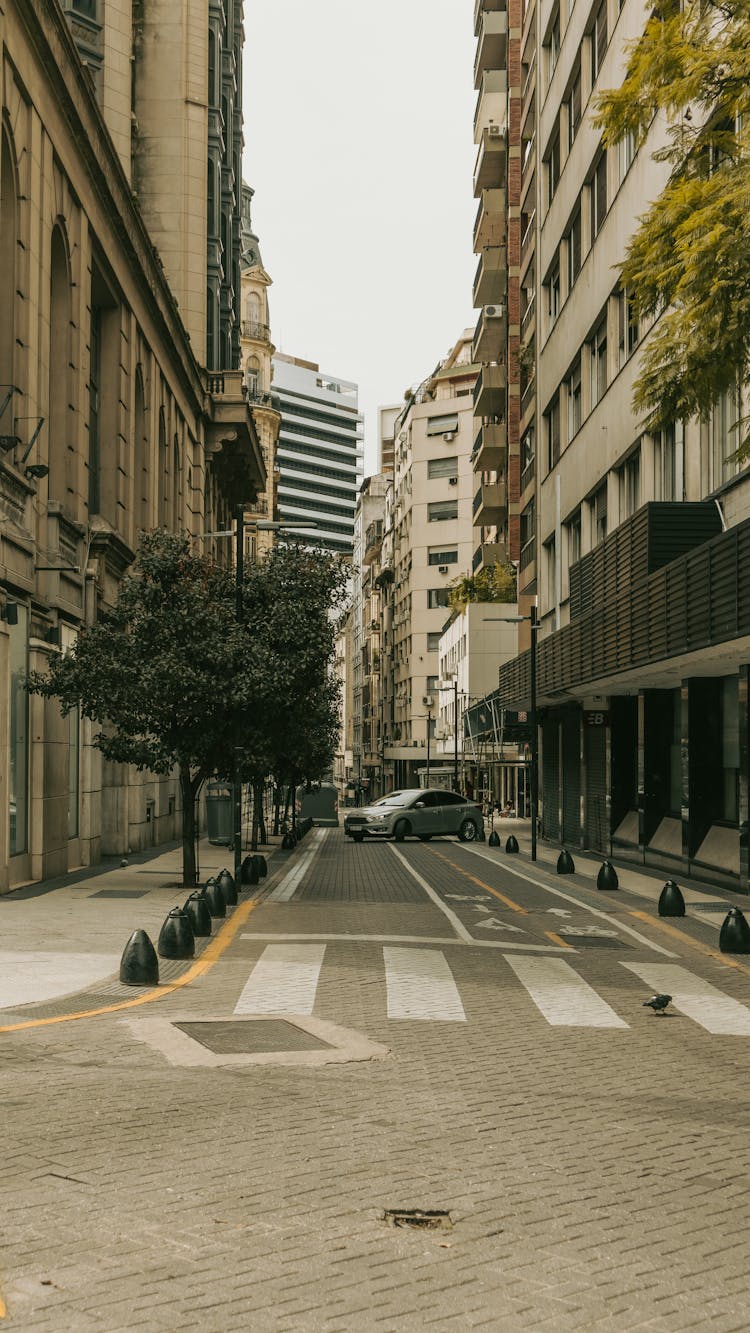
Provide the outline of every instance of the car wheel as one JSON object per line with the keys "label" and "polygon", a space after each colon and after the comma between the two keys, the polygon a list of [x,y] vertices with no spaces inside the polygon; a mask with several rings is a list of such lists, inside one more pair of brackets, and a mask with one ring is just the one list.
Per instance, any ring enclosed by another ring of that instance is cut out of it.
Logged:
{"label": "car wheel", "polygon": [[351,835],[354,842],[358,843],[362,843],[364,840],[364,834],[354,834]]}
{"label": "car wheel", "polygon": [[420,841],[424,841],[425,842],[430,840],[432,836],[433,835],[427,834],[422,834],[424,835],[419,835]]}
{"label": "car wheel", "polygon": [[397,820],[394,830],[394,837],[395,841],[403,841],[406,836],[411,833],[411,827],[408,821],[404,819]]}
{"label": "car wheel", "polygon": [[458,833],[459,840],[463,842],[472,842],[478,839],[479,836],[477,827],[473,820],[467,818],[461,823]]}

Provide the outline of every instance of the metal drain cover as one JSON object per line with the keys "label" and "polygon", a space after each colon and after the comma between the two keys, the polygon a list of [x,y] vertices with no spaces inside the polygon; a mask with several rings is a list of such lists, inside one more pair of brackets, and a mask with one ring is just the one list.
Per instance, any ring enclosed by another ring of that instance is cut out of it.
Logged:
{"label": "metal drain cover", "polygon": [[98,891],[87,896],[94,898],[103,898],[135,899],[146,895],[149,891],[147,889],[139,890],[109,889]]}
{"label": "metal drain cover", "polygon": [[316,1051],[330,1049],[330,1044],[321,1040],[290,1022],[280,1019],[269,1019],[244,1022],[176,1022],[174,1026],[215,1054],[226,1055],[237,1055],[301,1051]]}
{"label": "metal drain cover", "polygon": [[448,1210],[394,1209],[384,1209],[383,1220],[393,1227],[411,1227],[417,1229],[433,1229],[450,1230],[454,1226]]}

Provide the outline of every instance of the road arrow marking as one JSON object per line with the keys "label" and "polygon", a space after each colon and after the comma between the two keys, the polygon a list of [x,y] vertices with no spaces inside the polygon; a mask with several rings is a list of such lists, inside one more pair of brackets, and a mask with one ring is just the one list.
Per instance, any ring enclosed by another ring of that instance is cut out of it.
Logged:
{"label": "road arrow marking", "polygon": [[566,918],[570,917],[572,914],[571,912],[564,909],[547,909],[547,913]]}
{"label": "road arrow marking", "polygon": [[522,933],[527,933],[520,928],[500,922],[493,917],[488,920],[484,920],[474,923],[479,928],[484,928],[498,930],[505,932]]}
{"label": "road arrow marking", "polygon": [[617,937],[617,932],[613,930],[602,929],[596,926],[584,927],[575,927],[561,926],[558,933],[564,936],[571,936],[580,937],[584,936],[603,937]]}

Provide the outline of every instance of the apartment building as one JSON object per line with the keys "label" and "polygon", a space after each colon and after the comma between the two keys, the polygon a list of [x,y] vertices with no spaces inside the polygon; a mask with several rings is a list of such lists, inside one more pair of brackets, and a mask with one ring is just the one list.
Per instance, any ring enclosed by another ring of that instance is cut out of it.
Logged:
{"label": "apartment building", "polygon": [[[748,664],[750,660],[750,603],[745,593],[750,521],[750,477],[735,461],[732,427],[742,406],[728,393],[707,422],[679,421],[655,436],[646,432],[631,408],[633,386],[651,329],[639,327],[616,272],[639,215],[660,190],[668,170],[653,154],[665,141],[665,123],[657,116],[643,142],[605,150],[591,116],[597,92],[622,81],[628,44],[640,34],[645,13],[636,0],[554,0],[528,6],[521,45],[527,86],[522,134],[528,152],[521,185],[528,250],[520,262],[527,314],[523,355],[536,401],[521,418],[522,433],[535,417],[533,492],[522,492],[521,586],[533,566],[539,615],[538,702],[540,706],[542,826],[545,837],[657,864],[674,875],[711,875],[748,890],[747,832],[750,767],[748,740]],[[499,698],[510,706],[529,707],[529,654],[501,669]]]}
{"label": "apartment building", "polygon": [[[148,100],[178,96],[170,85],[171,39],[182,40],[168,5],[105,7],[93,0],[66,5],[69,22],[53,0],[9,0],[0,14],[3,61],[3,117],[0,138],[0,286],[3,312],[0,352],[0,890],[175,837],[180,827],[178,782],[106,763],[92,745],[93,726],[73,713],[63,720],[57,703],[25,694],[25,672],[41,669],[111,602],[136,550],[139,530],[162,526],[196,535],[227,526],[235,499],[251,499],[266,487],[263,458],[238,369],[220,359],[206,370],[206,150],[211,67],[205,6],[194,5],[194,60],[180,65],[183,119],[176,142]],[[140,191],[164,158],[163,134],[177,163],[161,186],[165,218],[179,248],[170,256],[146,224],[157,204]],[[166,64],[155,70],[152,21],[158,10],[167,26],[159,35]],[[200,158],[185,155],[201,139]],[[201,296],[188,278],[197,271]]]}
{"label": "apartment building", "polygon": [[351,558],[357,493],[364,471],[363,418],[358,409],[358,389],[356,384],[321,372],[317,363],[278,353],[273,357],[273,389],[282,416],[277,449],[279,518],[295,532],[294,521],[317,524],[313,531],[294,534],[313,545]]}
{"label": "apartment building", "polygon": [[418,785],[419,769],[425,766],[429,744],[434,745],[437,712],[438,646],[449,603],[449,585],[453,577],[470,572],[472,560],[472,514],[474,477],[471,468],[474,414],[473,396],[478,369],[472,360],[473,330],[466,330],[446,357],[407,399],[395,426],[395,454],[392,504],[386,508],[391,531],[385,530],[381,582],[385,574],[387,598],[383,637],[392,676],[392,691],[388,691],[387,739],[383,752],[395,787]]}
{"label": "apartment building", "polygon": [[382,741],[383,731],[382,659],[381,644],[382,597],[380,575],[386,501],[386,496],[392,484],[389,478],[381,474],[374,474],[364,480],[360,488],[355,512],[352,569],[353,654],[351,667],[353,678],[353,761],[355,785],[360,799],[382,795],[384,790]]}

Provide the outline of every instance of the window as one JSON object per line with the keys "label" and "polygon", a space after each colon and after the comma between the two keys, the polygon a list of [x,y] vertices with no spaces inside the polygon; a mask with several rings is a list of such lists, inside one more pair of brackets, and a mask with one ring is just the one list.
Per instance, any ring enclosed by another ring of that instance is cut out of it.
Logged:
{"label": "window", "polygon": [[426,693],[436,693],[438,688],[438,676],[435,675],[431,675],[426,677]]}
{"label": "window", "polygon": [[449,592],[448,588],[441,588],[437,589],[432,589],[428,590],[428,608],[432,609],[439,608],[447,608],[449,605]]}
{"label": "window", "polygon": [[428,460],[428,479],[433,479],[457,476],[458,468],[458,461],[457,456],[439,456]]}
{"label": "window", "polygon": [[547,162],[547,200],[549,206],[554,196],[559,182],[560,174],[560,147],[559,136],[556,136],[550,147]]}
{"label": "window", "polygon": [[451,805],[465,804],[467,799],[457,793],[449,791],[443,791],[440,796],[440,804],[444,806]]}
{"label": "window", "polygon": [[639,329],[637,317],[635,313],[633,299],[626,289],[622,289],[617,293],[618,311],[618,368],[622,368],[635,349],[639,340]]}
{"label": "window", "polygon": [[560,18],[558,10],[553,19],[545,46],[547,57],[547,79],[548,85],[551,80],[558,60],[560,48]]}
{"label": "window", "polygon": [[435,550],[431,548],[428,554],[428,565],[435,566],[454,564],[458,563],[458,554],[457,549],[445,550]]}
{"label": "window", "polygon": [[582,419],[581,400],[581,362],[579,357],[570,372],[566,380],[568,429],[567,433],[568,441],[572,440],[580,428]]}
{"label": "window", "polygon": [[633,131],[628,131],[618,145],[618,166],[619,182],[623,181],[634,159],[636,152],[636,140]]}
{"label": "window", "polygon": [[599,544],[607,536],[607,486],[606,481],[595,493],[590,503],[592,511],[594,545]]}
{"label": "window", "polygon": [[522,548],[533,542],[535,534],[535,515],[534,502],[532,501],[522,512],[520,516],[520,539]]}
{"label": "window", "polygon": [[589,341],[591,388],[591,404],[592,408],[602,399],[607,387],[607,325],[606,313]]}
{"label": "window", "polygon": [[525,431],[520,443],[521,466],[522,480],[522,488],[525,484],[524,477],[528,470],[533,468],[535,457],[535,432],[533,424]]}
{"label": "window", "polygon": [[457,500],[442,501],[434,502],[428,504],[428,523],[456,519],[458,516],[458,504]]}
{"label": "window", "polygon": [[24,684],[28,668],[28,609],[18,603],[16,624],[8,624],[9,636],[10,709],[9,722],[10,759],[8,775],[10,856],[16,855],[27,849],[28,820],[29,697]]}
{"label": "window", "polygon": [[576,68],[567,101],[568,119],[568,149],[571,148],[579,128],[581,120],[582,106],[580,60]]}
{"label": "window", "polygon": [[458,429],[458,414],[452,414],[428,418],[426,424],[426,434],[429,436],[457,431]]}
{"label": "window", "polygon": [[738,465],[734,458],[739,442],[737,429],[738,415],[738,397],[735,389],[729,389],[724,393],[711,411],[710,424],[710,434],[712,473],[712,489],[719,487],[736,473]]}
{"label": "window", "polygon": [[581,557],[581,512],[580,508],[567,524],[568,534],[568,565],[574,565]]}
{"label": "window", "polygon": [[560,452],[560,409],[559,394],[556,394],[544,415],[547,450],[547,464],[548,470],[552,469],[558,461]]}
{"label": "window", "polygon": [[555,536],[553,536],[544,544],[545,584],[546,603],[548,607],[554,607],[557,603],[557,569]]}
{"label": "window", "polygon": [[621,514],[622,518],[630,517],[640,507],[640,446],[627,460],[620,473],[620,492]]}
{"label": "window", "polygon": [[590,181],[591,235],[592,241],[599,233],[607,212],[607,152],[603,150],[598,158]]}
{"label": "window", "polygon": [[442,633],[441,631],[427,633],[427,648],[430,652],[438,650]]}
{"label": "window", "polygon": [[572,220],[567,239],[568,243],[568,290],[572,290],[581,268],[581,212],[579,206]]}
{"label": "window", "polygon": [[677,498],[677,466],[676,433],[674,423],[654,436],[653,447],[654,471],[654,500],[673,501]]}
{"label": "window", "polygon": [[546,285],[547,301],[547,314],[549,327],[551,327],[555,322],[559,313],[560,305],[560,268],[558,259],[550,272]]}
{"label": "window", "polygon": [[595,84],[606,52],[608,39],[607,24],[607,0],[602,0],[596,13],[590,37],[591,45],[591,87]]}

